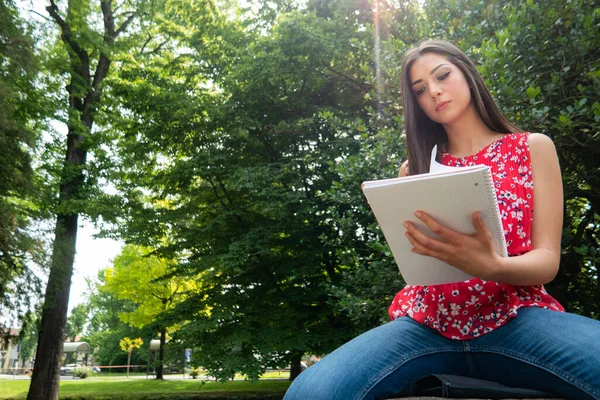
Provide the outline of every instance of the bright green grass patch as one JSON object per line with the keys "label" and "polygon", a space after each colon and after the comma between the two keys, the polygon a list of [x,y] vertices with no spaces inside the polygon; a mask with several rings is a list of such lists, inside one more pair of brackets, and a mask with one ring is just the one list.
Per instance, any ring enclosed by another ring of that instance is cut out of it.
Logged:
{"label": "bright green grass patch", "polygon": [[[249,395],[269,394],[275,396],[281,393],[281,397],[289,385],[287,380],[235,381],[222,383],[216,382],[204,382],[197,380],[167,380],[163,381],[139,379],[116,378],[103,380],[99,379],[66,381],[62,381],[60,385],[60,397],[65,399],[69,398],[78,399],[158,399],[162,398],[174,400],[178,399],[207,398],[243,398],[245,393]],[[0,380],[0,399],[22,399],[26,397],[30,381],[26,380]],[[173,396],[173,394],[199,395],[188,397]],[[203,396],[205,393],[208,397]]]}
{"label": "bright green grass patch", "polygon": [[289,379],[290,373],[289,371],[267,371],[259,378],[264,379]]}

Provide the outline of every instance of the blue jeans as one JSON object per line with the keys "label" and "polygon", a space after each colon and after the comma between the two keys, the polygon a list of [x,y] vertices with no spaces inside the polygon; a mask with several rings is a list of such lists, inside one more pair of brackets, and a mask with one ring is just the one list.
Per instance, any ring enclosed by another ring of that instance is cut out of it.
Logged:
{"label": "blue jeans", "polygon": [[403,317],[366,332],[342,346],[300,374],[289,388],[284,400],[337,400],[381,399],[394,395],[406,395],[411,384],[415,379],[431,374],[454,374],[498,382],[510,386],[542,390],[567,399],[600,399],[600,322],[574,314],[557,312],[535,307],[520,309],[517,317],[498,329],[479,338],[467,341],[450,340],[407,317]]}

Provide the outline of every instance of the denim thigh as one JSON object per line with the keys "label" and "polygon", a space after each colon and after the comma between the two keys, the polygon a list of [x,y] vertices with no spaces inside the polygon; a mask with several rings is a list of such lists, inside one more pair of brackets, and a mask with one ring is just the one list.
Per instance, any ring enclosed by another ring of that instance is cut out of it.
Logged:
{"label": "denim thigh", "polygon": [[533,388],[548,391],[569,399],[600,399],[600,321],[594,320],[574,314],[553,311],[536,307],[530,307],[519,310],[517,317],[498,329],[477,339],[464,342],[470,370],[473,377],[499,382],[512,386]]}
{"label": "denim thigh", "polygon": [[431,373],[448,374],[467,374],[469,370],[462,343],[444,338],[435,331],[420,324],[407,317],[402,317],[362,334],[339,348],[300,374],[291,385],[283,400],[325,400],[378,399],[401,393],[406,393],[411,383],[417,378]]}
{"label": "denim thigh", "polygon": [[286,394],[285,400],[304,399],[379,399],[398,394],[406,394],[412,382],[416,379],[429,374],[450,374],[467,376],[499,382],[511,386],[538,389],[554,393],[568,399],[600,399],[600,322],[574,314],[557,312],[535,307],[520,309],[518,316],[502,327],[479,338],[468,341],[455,341],[444,338],[435,331],[404,317],[371,330],[350,341],[302,373],[294,382]]}

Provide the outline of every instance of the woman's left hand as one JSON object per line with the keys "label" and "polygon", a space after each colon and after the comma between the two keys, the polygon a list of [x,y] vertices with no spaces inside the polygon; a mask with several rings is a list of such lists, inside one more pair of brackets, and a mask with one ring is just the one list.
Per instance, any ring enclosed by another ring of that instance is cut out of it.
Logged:
{"label": "woman's left hand", "polygon": [[460,233],[440,224],[424,212],[418,211],[414,214],[434,233],[443,240],[438,240],[428,237],[417,229],[414,224],[409,221],[405,222],[406,236],[413,246],[413,252],[426,256],[434,257],[451,265],[474,277],[490,281],[496,281],[497,273],[501,267],[502,257],[495,252],[492,235],[485,225],[479,212],[473,213],[472,222],[476,232],[473,236]]}

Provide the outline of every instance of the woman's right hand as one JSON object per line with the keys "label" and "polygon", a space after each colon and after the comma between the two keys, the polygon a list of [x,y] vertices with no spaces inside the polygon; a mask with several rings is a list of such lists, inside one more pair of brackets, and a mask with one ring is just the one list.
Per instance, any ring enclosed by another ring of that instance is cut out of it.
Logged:
{"label": "woman's right hand", "polygon": [[409,171],[408,160],[406,160],[402,165],[400,168],[398,175],[398,177],[402,177],[407,176],[409,175]]}

